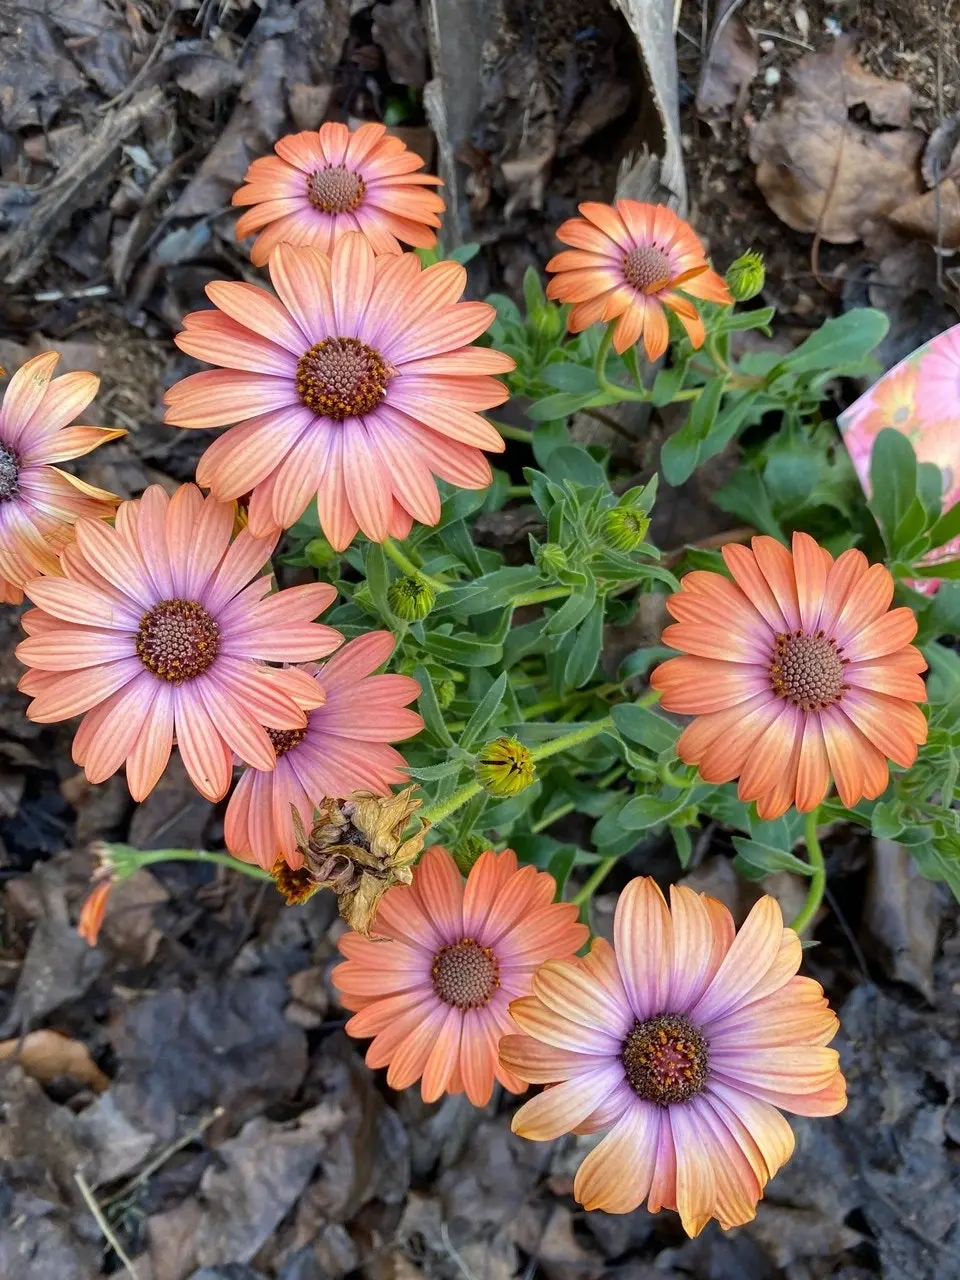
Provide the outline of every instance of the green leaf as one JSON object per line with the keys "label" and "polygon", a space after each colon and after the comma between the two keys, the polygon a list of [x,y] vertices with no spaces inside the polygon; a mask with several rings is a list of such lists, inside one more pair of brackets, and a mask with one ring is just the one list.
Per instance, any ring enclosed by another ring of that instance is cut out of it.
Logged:
{"label": "green leaf", "polygon": [[738,853],[738,857],[752,873],[757,872],[762,875],[777,871],[788,871],[809,877],[814,873],[809,864],[791,853],[760,841],[734,836],[732,842]]}
{"label": "green leaf", "polygon": [[479,703],[459,738],[459,747],[467,752],[484,731],[502,705],[507,682],[507,675],[504,671],[490,687]]}
{"label": "green leaf", "polygon": [[672,835],[681,867],[686,868],[689,864],[693,849],[692,839],[688,827],[671,824],[669,829]]}
{"label": "green leaf", "polygon": [[868,307],[849,311],[841,316],[829,319],[789,355],[779,361],[769,376],[767,384],[771,384],[785,374],[795,377],[805,373],[823,370],[833,371],[847,362],[861,361],[874,350],[889,330],[889,320],[883,312]]}
{"label": "green leaf", "polygon": [[418,701],[418,709],[428,731],[445,747],[454,747],[454,741],[446,725],[434,688],[430,674],[424,666],[420,665],[414,670],[414,679],[420,684],[421,692]]}
{"label": "green leaf", "polygon": [[658,755],[664,752],[674,750],[679,731],[678,727],[650,708],[632,704],[618,704],[612,708],[611,714],[615,725],[620,734],[629,741],[638,743]]}
{"label": "green leaf", "polygon": [[602,466],[581,446],[569,444],[555,449],[548,460],[547,473],[550,479],[558,483],[567,481],[584,486],[601,486],[605,489],[609,487],[606,474]]}
{"label": "green leaf", "polygon": [[761,307],[750,310],[730,310],[718,317],[712,325],[713,332],[720,334],[729,332],[756,329],[768,330],[776,314],[776,307]]}
{"label": "green leaf", "polygon": [[960,502],[957,502],[938,519],[930,531],[931,546],[936,547],[941,546],[960,536]]}
{"label": "green leaf", "polygon": [[763,533],[783,541],[783,531],[773,509],[768,491],[762,477],[756,472],[741,468],[713,497],[714,504],[723,510],[745,521]]}
{"label": "green leaf", "polygon": [[573,632],[593,609],[596,598],[596,582],[591,576],[583,590],[574,592],[558,610],[550,617],[545,625],[544,630],[547,635],[558,636]]}
{"label": "green leaf", "polygon": [[478,255],[481,248],[480,244],[476,243],[465,243],[451,250],[448,255],[448,259],[456,262],[461,265],[465,265]]}
{"label": "green leaf", "polygon": [[528,318],[534,316],[547,302],[538,271],[531,265],[526,268],[523,278],[522,286]]}
{"label": "green leaf", "polygon": [[[939,466],[930,462],[918,462],[917,483],[918,494],[927,513],[931,536],[935,526],[940,519],[943,493],[943,474]],[[931,541],[929,545],[943,545]],[[960,534],[960,524],[956,530]],[[960,522],[960,514],[956,518]]]}
{"label": "green leaf", "polygon": [[595,386],[592,391],[577,393],[563,391],[535,401],[525,409],[526,416],[533,422],[542,422],[568,418],[592,402],[598,394]]}
{"label": "green leaf", "polygon": [[960,559],[954,559],[937,562],[919,564],[912,567],[912,574],[917,577],[924,578],[938,578],[948,581],[955,581],[960,579]]}
{"label": "green leaf", "polygon": [[602,643],[604,612],[604,600],[598,599],[580,626],[575,643],[567,661],[564,673],[564,682],[567,687],[580,688],[588,682],[592,676],[599,660]]}
{"label": "green leaf", "polygon": [[550,365],[542,372],[541,377],[546,384],[564,392],[594,394],[598,389],[593,369],[587,366],[567,361]]}
{"label": "green leaf", "polygon": [[504,294],[492,293],[486,296],[485,301],[496,309],[499,319],[507,324],[522,327],[523,323],[523,318],[518,308],[513,300]]}
{"label": "green leaf", "polygon": [[929,843],[911,846],[910,852],[922,875],[929,879],[945,881],[960,902],[960,858],[952,848],[931,840]]}
{"label": "green leaf", "polygon": [[465,667],[481,667],[494,666],[501,661],[503,653],[502,645],[489,643],[463,635],[457,636],[428,632],[425,637],[423,646],[426,651],[446,662]]}
{"label": "green leaf", "polygon": [[379,613],[385,618],[392,618],[393,614],[387,602],[388,574],[384,552],[380,543],[370,543],[364,553],[364,567],[367,583],[374,603]]}
{"label": "green leaf", "polygon": [[884,428],[876,438],[871,455],[870,478],[872,493],[870,505],[879,525],[889,552],[894,555],[898,549],[896,530],[916,499],[917,489],[917,464],[913,447],[905,435],[891,428]]}
{"label": "green leaf", "polygon": [[439,530],[440,541],[469,568],[477,576],[483,575],[484,567],[479,557],[464,520],[458,520]]}
{"label": "green leaf", "polygon": [[676,655],[676,651],[660,645],[637,648],[623,659],[618,670],[618,678],[624,681],[628,679],[645,675],[653,665]]}
{"label": "green leaf", "polygon": [[903,804],[898,798],[887,801],[881,801],[876,804],[871,815],[871,826],[872,834],[879,839],[895,839],[903,829],[904,824],[903,815]]}
{"label": "green leaf", "polygon": [[661,451],[661,466],[667,483],[675,487],[685,482],[693,472],[700,460],[700,447],[714,423],[726,385],[726,376],[712,378],[706,383],[697,399],[693,401],[686,421],[682,427],[663,444]]}
{"label": "green leaf", "polygon": [[565,886],[578,854],[578,847],[574,845],[563,845],[554,852],[547,867],[547,871],[554,879],[556,883],[555,901],[559,902],[563,900]]}
{"label": "green leaf", "polygon": [[628,830],[644,830],[658,825],[689,806],[690,801],[689,792],[684,791],[674,798],[669,799],[651,795],[636,796],[628,802],[619,815],[620,824]]}
{"label": "green leaf", "polygon": [[662,407],[672,402],[675,396],[683,387],[687,371],[688,361],[685,360],[671,368],[660,370],[657,374],[652,387],[652,406],[657,407]]}

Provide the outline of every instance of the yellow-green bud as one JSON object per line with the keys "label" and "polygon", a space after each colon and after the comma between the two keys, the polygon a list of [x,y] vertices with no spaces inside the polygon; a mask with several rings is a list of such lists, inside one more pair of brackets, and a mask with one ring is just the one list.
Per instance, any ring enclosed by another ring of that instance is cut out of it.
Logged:
{"label": "yellow-green bud", "polygon": [[485,745],[477,757],[476,774],[478,780],[489,793],[497,797],[511,797],[520,793],[536,780],[536,766],[529,749],[514,738],[501,737]]}
{"label": "yellow-green bud", "polygon": [[564,549],[559,543],[548,543],[538,548],[535,558],[536,567],[544,577],[554,577],[568,568],[568,559]]}
{"label": "yellow-green bud", "polygon": [[304,549],[304,555],[312,566],[321,569],[326,568],[340,560],[341,553],[335,551],[325,538],[319,537],[310,541]]}
{"label": "yellow-green bud", "polygon": [[733,299],[739,302],[747,301],[758,295],[763,289],[765,278],[765,269],[762,255],[753,251],[748,251],[732,263],[726,274],[726,281]]}
{"label": "yellow-green bud", "polygon": [[442,679],[434,683],[434,690],[441,710],[445,710],[450,707],[456,696],[456,683],[451,679]]}
{"label": "yellow-green bud", "polygon": [[398,618],[410,622],[418,621],[426,617],[433,607],[436,597],[435,591],[423,577],[407,575],[396,579],[388,588],[387,601],[390,609]]}
{"label": "yellow-green bud", "polygon": [[604,542],[610,549],[620,552],[630,552],[636,549],[643,541],[649,528],[650,522],[649,518],[628,507],[615,507],[605,512],[601,520],[600,531]]}
{"label": "yellow-green bud", "polygon": [[482,854],[490,848],[490,842],[477,835],[469,835],[453,848],[453,856],[457,866],[463,875],[467,876],[474,865]]}

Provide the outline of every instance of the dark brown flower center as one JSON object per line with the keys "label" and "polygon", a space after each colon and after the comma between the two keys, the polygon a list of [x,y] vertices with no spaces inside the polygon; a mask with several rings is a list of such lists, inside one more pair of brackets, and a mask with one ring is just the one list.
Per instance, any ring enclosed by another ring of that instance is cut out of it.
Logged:
{"label": "dark brown flower center", "polygon": [[298,869],[291,869],[282,856],[276,862],[270,873],[276,887],[285,899],[288,905],[298,905],[308,900],[318,889],[317,878],[313,871],[305,864]]}
{"label": "dark brown flower center", "polygon": [[269,728],[266,731],[274,747],[277,757],[284,755],[303,741],[307,733],[307,727],[288,730],[280,730]]}
{"label": "dark brown flower center", "polygon": [[363,179],[357,174],[341,166],[323,168],[314,172],[307,178],[307,193],[309,201],[314,207],[327,214],[340,214],[353,211],[359,207],[363,200],[366,188]]}
{"label": "dark brown flower center", "polygon": [[703,1090],[708,1076],[708,1056],[706,1040],[685,1015],[663,1014],[643,1022],[636,1022],[624,1042],[621,1057],[628,1083],[642,1100],[663,1105],[687,1101]]}
{"label": "dark brown flower center", "polygon": [[207,670],[216,658],[219,644],[219,627],[207,610],[194,600],[172,599],[159,602],[142,616],[135,642],[136,653],[145,667],[159,677],[176,684],[195,678]]}
{"label": "dark brown flower center", "polygon": [[19,458],[14,452],[4,445],[0,445],[0,503],[9,500],[17,496],[19,492]]}
{"label": "dark brown flower center", "polygon": [[465,938],[443,948],[435,955],[431,973],[436,994],[446,1003],[464,1011],[486,1006],[499,986],[499,966],[494,953],[471,938]]}
{"label": "dark brown flower center", "polygon": [[811,711],[827,707],[840,700],[844,686],[844,668],[847,660],[842,658],[835,639],[826,637],[822,631],[812,635],[797,631],[789,634],[778,634],[771,659],[770,676],[774,692],[804,710]]}
{"label": "dark brown flower center", "polygon": [[623,260],[623,273],[628,284],[645,293],[653,292],[668,285],[673,273],[669,257],[664,251],[652,245],[636,246]]}
{"label": "dark brown flower center", "polygon": [[374,410],[383,399],[392,371],[380,353],[356,338],[333,337],[318,342],[299,359],[296,376],[296,386],[301,402],[316,413],[340,422],[350,417],[360,417]]}

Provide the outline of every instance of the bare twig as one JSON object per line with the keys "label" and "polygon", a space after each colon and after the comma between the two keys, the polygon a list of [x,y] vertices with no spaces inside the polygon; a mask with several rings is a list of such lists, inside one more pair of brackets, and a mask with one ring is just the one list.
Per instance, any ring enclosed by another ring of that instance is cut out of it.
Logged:
{"label": "bare twig", "polygon": [[104,114],[112,108],[126,102],[137,90],[161,53],[168,34],[179,13],[179,5],[171,4],[153,47],[141,67],[120,93],[99,108],[100,113]]}
{"label": "bare twig", "polygon": [[121,1189],[104,1202],[104,1207],[108,1207],[125,1198],[138,1187],[142,1185],[175,1154],[200,1137],[224,1112],[224,1107],[218,1106],[210,1113],[163,1150],[152,1160],[133,1178],[123,1185]]}
{"label": "bare twig", "polygon": [[128,1271],[131,1280],[140,1280],[137,1271],[132,1261],[126,1253],[106,1219],[99,1204],[82,1173],[78,1169],[74,1176],[82,1197],[100,1229],[104,1237]]}

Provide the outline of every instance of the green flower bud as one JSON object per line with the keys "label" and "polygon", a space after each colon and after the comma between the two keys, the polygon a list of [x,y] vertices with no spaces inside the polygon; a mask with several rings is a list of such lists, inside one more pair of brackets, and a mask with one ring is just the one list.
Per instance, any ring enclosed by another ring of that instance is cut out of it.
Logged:
{"label": "green flower bud", "polygon": [[514,738],[501,737],[485,745],[477,757],[476,774],[478,780],[490,794],[502,798],[516,796],[536,780],[536,766],[529,749]]}
{"label": "green flower bud", "polygon": [[304,555],[312,566],[319,569],[325,569],[339,561],[342,553],[336,552],[324,537],[317,537],[308,542],[304,549]]}
{"label": "green flower bud", "polygon": [[458,868],[464,876],[468,875],[473,866],[482,854],[490,848],[490,842],[475,834],[467,837],[454,847],[453,856]]}
{"label": "green flower bud", "polygon": [[753,251],[748,251],[732,263],[726,274],[726,281],[734,301],[742,302],[752,299],[760,293],[763,288],[765,279],[765,269],[762,255]]}
{"label": "green flower bud", "polygon": [[555,577],[568,568],[568,562],[567,555],[563,547],[557,543],[548,543],[538,548],[535,558],[536,567],[544,577]]}
{"label": "green flower bud", "polygon": [[454,700],[456,695],[456,683],[451,679],[443,679],[434,683],[434,690],[441,710],[445,710],[450,707]]}
{"label": "green flower bud", "polygon": [[618,507],[606,511],[602,516],[600,528],[601,536],[605,544],[612,550],[620,552],[630,552],[635,550],[643,541],[649,528],[650,519],[630,507]]}
{"label": "green flower bud", "polygon": [[549,341],[554,341],[558,339],[564,330],[562,307],[549,303],[538,306],[533,318],[535,331],[538,335]]}
{"label": "green flower bud", "polygon": [[406,575],[397,579],[388,587],[387,598],[388,606],[397,617],[408,622],[419,621],[427,616],[435,603],[436,593],[427,581],[419,576]]}

